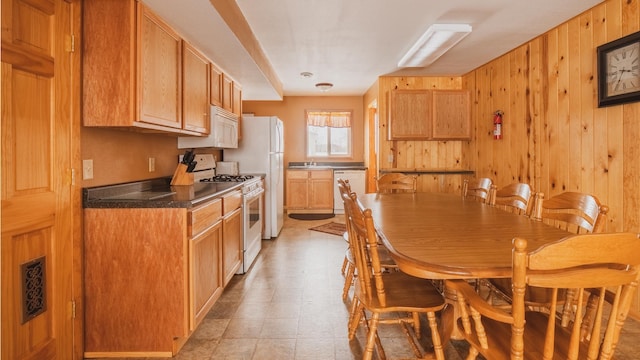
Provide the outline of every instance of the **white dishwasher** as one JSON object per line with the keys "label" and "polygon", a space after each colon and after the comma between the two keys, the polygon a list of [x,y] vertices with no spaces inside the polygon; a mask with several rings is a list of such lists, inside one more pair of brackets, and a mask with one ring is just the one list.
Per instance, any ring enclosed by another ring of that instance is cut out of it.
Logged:
{"label": "white dishwasher", "polygon": [[337,180],[341,178],[344,180],[348,180],[352,191],[358,195],[365,194],[365,174],[366,170],[334,170],[334,214],[344,214],[344,210],[343,203],[337,184]]}

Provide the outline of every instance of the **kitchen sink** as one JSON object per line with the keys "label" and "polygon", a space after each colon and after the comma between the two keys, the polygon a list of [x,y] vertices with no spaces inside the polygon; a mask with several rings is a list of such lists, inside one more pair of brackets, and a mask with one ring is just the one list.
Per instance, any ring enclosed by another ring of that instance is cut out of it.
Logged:
{"label": "kitchen sink", "polygon": [[292,169],[330,169],[334,168],[333,166],[321,165],[290,165],[289,168]]}

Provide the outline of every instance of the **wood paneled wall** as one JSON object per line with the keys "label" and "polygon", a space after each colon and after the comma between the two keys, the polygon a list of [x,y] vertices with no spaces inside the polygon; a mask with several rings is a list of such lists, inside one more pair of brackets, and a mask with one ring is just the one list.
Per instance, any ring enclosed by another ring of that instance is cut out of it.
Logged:
{"label": "wood paneled wall", "polygon": [[[566,191],[577,191],[591,193],[610,208],[606,231],[640,231],[640,102],[603,108],[597,108],[597,77],[596,48],[600,45],[640,30],[639,0],[608,0],[464,76],[463,87],[474,91],[472,116],[476,123],[473,139],[464,150],[466,163],[480,176],[492,177],[497,184],[502,185],[517,181],[527,182],[547,197]],[[492,113],[499,109],[504,111],[503,140],[494,140],[492,136]],[[635,316],[640,310],[640,297],[636,297]]]}
{"label": "wood paneled wall", "polygon": [[[499,185],[520,181],[527,182],[548,197],[564,191],[578,191],[592,193],[610,207],[607,231],[640,231],[640,117],[640,103],[635,103],[602,108],[597,107],[596,47],[600,45],[636,31],[640,28],[639,1],[609,0],[576,17],[464,76],[463,87],[474,91],[473,117],[476,123],[473,139],[464,152],[470,155],[464,160],[480,176],[489,176]],[[499,109],[504,111],[504,139],[492,140],[492,113]]]}
{"label": "wood paneled wall", "polygon": [[[596,47],[600,45],[640,30],[640,2],[636,0],[608,0],[463,76],[459,84],[457,79],[427,78],[423,80],[380,77],[378,86],[380,127],[380,168],[457,166],[474,170],[477,177],[491,177],[498,186],[520,181],[529,183],[548,197],[564,191],[577,191],[591,193],[610,208],[606,231],[627,231],[640,232],[640,102],[601,108],[597,107]],[[386,92],[396,86],[410,88],[463,88],[472,90],[472,121],[474,125],[471,142],[386,142]],[[497,110],[504,111],[502,140],[493,140],[493,113]],[[640,295],[634,305],[636,317],[640,309]],[[394,155],[393,163],[387,161],[389,155]]]}
{"label": "wood paneled wall", "polygon": [[[463,146],[469,142],[457,141],[388,141],[387,137],[389,114],[389,92],[395,89],[462,89],[462,81],[461,77],[427,77],[411,76],[407,77],[393,76],[379,77],[377,84],[378,88],[379,148],[379,166],[381,170],[396,169],[441,169],[456,170],[465,169],[463,162]],[[456,192],[461,189],[461,175],[418,175],[418,191]]]}

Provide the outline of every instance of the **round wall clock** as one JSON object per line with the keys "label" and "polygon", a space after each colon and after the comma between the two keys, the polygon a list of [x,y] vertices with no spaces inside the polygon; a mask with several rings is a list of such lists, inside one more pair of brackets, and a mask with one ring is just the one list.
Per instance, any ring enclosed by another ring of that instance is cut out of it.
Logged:
{"label": "round wall clock", "polygon": [[608,106],[630,102],[640,101],[640,31],[600,46],[597,49],[598,77],[598,107]]}

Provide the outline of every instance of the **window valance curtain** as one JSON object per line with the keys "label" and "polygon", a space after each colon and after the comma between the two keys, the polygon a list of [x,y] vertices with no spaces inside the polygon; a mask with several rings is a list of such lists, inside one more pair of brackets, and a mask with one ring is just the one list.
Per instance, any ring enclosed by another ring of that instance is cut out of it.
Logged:
{"label": "window valance curtain", "polygon": [[307,125],[321,127],[329,127],[340,128],[351,127],[350,121],[351,117],[351,111],[306,111]]}

